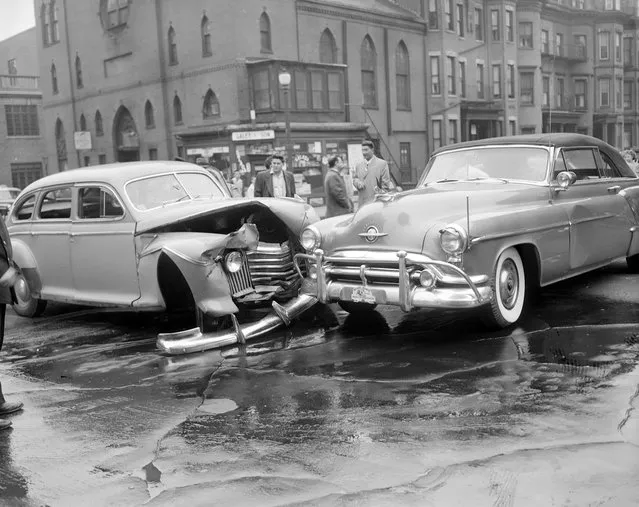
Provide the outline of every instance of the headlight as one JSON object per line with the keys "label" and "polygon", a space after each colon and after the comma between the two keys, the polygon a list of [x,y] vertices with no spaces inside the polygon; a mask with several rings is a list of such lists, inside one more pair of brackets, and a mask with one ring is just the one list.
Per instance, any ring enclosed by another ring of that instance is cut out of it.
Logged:
{"label": "headlight", "polygon": [[468,237],[466,231],[460,226],[456,224],[448,226],[440,231],[440,240],[441,248],[447,253],[451,255],[458,255],[465,251],[468,245]]}
{"label": "headlight", "polygon": [[300,236],[300,242],[303,248],[309,252],[313,251],[319,247],[321,242],[321,235],[317,229],[313,226],[309,226],[303,230]]}
{"label": "headlight", "polygon": [[243,258],[241,253],[237,251],[234,251],[227,254],[224,259],[226,269],[230,273],[235,273],[241,270],[243,262]]}

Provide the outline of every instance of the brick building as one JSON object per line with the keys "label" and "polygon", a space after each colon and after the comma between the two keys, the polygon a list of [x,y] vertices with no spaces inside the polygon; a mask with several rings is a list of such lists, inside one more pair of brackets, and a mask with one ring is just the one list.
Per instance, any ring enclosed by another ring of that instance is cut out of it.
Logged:
{"label": "brick building", "polygon": [[38,78],[39,72],[38,55],[36,43],[36,29],[32,28],[0,42],[0,65],[4,66],[0,71],[0,142],[2,146],[0,150],[0,184],[22,188],[44,174],[46,170],[46,161],[40,121],[42,114],[42,95],[40,91]]}

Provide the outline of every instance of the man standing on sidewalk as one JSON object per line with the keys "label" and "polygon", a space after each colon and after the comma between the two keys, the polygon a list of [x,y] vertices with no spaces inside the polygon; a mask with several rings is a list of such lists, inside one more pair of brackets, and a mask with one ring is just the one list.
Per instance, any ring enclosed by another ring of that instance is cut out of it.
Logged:
{"label": "man standing on sidewalk", "polygon": [[368,203],[373,201],[376,193],[387,192],[391,189],[390,173],[387,162],[376,157],[373,150],[374,146],[371,140],[364,140],[362,143],[362,154],[365,159],[357,164],[353,181],[353,185],[358,189],[358,209]]}
{"label": "man standing on sidewalk", "polygon": [[325,178],[324,184],[326,196],[326,218],[347,214],[353,212],[353,203],[349,198],[346,190],[346,186],[343,178],[340,172],[344,163],[339,156],[333,156],[328,161],[328,165],[329,169]]}
{"label": "man standing on sidewalk", "polygon": [[[0,350],[4,339],[6,305],[13,302],[11,288],[15,285],[18,275],[16,270],[13,266],[11,241],[3,219],[0,219]],[[7,402],[2,392],[2,386],[0,382],[0,417],[16,412],[22,409],[23,405],[21,402]],[[11,425],[11,421],[0,418],[0,430],[9,428]]]}

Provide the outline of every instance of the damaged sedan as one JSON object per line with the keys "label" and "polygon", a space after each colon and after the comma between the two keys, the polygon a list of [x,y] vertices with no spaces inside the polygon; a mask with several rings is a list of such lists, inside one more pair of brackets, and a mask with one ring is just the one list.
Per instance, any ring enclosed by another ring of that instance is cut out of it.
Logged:
{"label": "damaged sedan", "polygon": [[538,288],[605,266],[618,258],[626,258],[629,269],[639,271],[639,181],[615,148],[595,138],[577,134],[539,134],[487,139],[450,145],[436,151],[429,160],[416,190],[376,196],[376,201],[361,208],[354,216],[331,218],[305,228],[300,239],[308,253],[295,255],[296,265],[309,273],[301,292],[316,296],[322,303],[336,302],[349,313],[364,313],[384,304],[397,306],[406,312],[419,308],[450,309],[475,308],[489,328],[505,328],[518,322],[532,293]]}
{"label": "damaged sedan", "polygon": [[[180,332],[160,334],[157,344],[160,350],[173,354],[192,352],[233,344],[262,334],[290,321],[315,303],[317,299],[307,295],[297,296],[301,279],[294,269],[293,256],[302,250],[298,237],[301,230],[319,219],[312,207],[296,199],[233,199],[226,184],[215,179],[205,170],[189,163],[153,161],[116,164],[62,172],[42,178],[23,190],[7,218],[16,263],[20,276],[14,290],[14,309],[20,316],[33,317],[42,314],[48,300],[94,306],[130,308],[139,311],[193,312],[194,327]],[[270,304],[271,312],[259,320],[242,327],[235,316],[240,309],[262,307]]]}

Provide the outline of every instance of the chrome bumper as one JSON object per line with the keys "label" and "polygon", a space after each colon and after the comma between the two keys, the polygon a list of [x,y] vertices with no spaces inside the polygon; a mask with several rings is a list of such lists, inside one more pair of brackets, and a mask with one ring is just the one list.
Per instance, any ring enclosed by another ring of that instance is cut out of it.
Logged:
{"label": "chrome bumper", "polygon": [[[359,271],[362,283],[330,279],[330,273],[343,273],[345,268],[331,266],[322,250],[318,249],[312,254],[297,254],[294,258],[295,266],[299,274],[302,275],[300,263],[307,262],[316,266],[316,277],[304,286],[302,292],[307,294],[312,293],[322,304],[338,301],[351,301],[343,295],[357,289],[365,288],[378,295],[380,304],[399,306],[405,313],[415,308],[474,308],[490,302],[493,296],[488,277],[484,275],[471,277],[458,267],[450,263],[431,259],[422,255],[410,254],[403,251],[396,252],[398,271],[398,285],[387,284],[372,284],[367,282],[367,276],[379,276],[380,270],[367,266],[365,258],[349,260],[360,262]],[[443,268],[456,274],[456,276],[445,275],[440,269],[436,269],[439,286],[425,288],[416,283],[408,268],[407,258],[412,266]]]}
{"label": "chrome bumper", "polygon": [[244,343],[249,340],[265,334],[279,327],[283,324],[287,326],[297,317],[317,303],[317,298],[308,294],[303,294],[283,305],[273,302],[272,306],[273,310],[270,314],[258,321],[249,324],[244,327],[240,326],[235,315],[231,315],[234,326],[232,330],[217,332],[203,333],[199,327],[188,330],[172,333],[162,333],[158,335],[156,345],[161,351],[171,355],[184,354],[203,351],[240,343]]}

